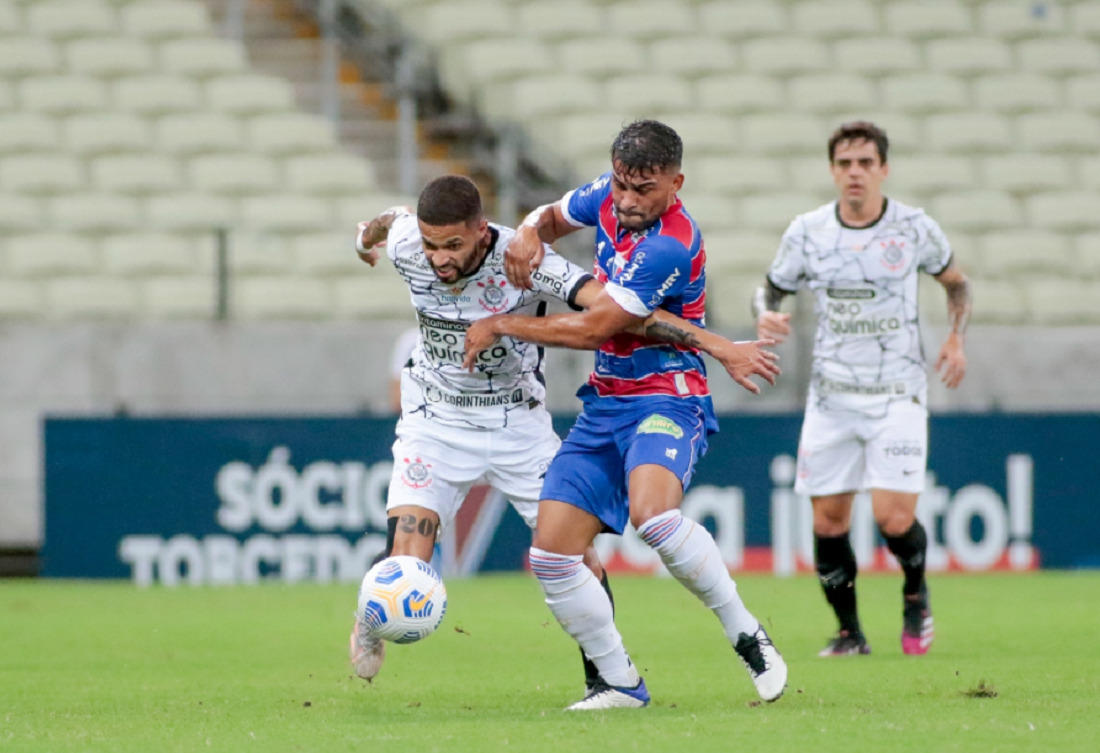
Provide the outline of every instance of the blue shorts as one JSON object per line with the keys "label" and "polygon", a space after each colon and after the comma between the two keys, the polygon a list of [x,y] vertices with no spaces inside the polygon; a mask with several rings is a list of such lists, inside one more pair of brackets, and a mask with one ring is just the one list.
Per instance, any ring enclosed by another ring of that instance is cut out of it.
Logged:
{"label": "blue shorts", "polygon": [[684,490],[688,488],[696,462],[707,450],[706,414],[698,405],[675,398],[657,398],[639,400],[637,406],[607,410],[586,405],[552,462],[544,480],[541,498],[565,502],[588,512],[603,522],[606,531],[622,534],[629,517],[629,502],[627,496],[627,477],[636,466],[653,463],[667,468],[679,478]]}

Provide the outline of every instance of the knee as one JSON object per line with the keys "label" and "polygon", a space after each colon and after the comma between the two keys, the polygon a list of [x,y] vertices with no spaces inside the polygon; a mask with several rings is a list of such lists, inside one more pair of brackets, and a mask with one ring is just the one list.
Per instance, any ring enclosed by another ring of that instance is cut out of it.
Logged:
{"label": "knee", "polygon": [[912,511],[904,510],[895,510],[876,521],[880,532],[885,537],[895,538],[905,535],[913,525],[915,517]]}

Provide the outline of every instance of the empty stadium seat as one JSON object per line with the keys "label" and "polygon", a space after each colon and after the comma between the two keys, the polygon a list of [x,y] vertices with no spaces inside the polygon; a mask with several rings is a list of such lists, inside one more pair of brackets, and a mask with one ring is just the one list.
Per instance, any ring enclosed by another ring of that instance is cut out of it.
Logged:
{"label": "empty stadium seat", "polygon": [[583,0],[564,0],[563,2],[545,3],[538,2],[522,4],[515,9],[517,27],[525,37],[549,40],[560,39],[569,40],[588,35],[603,35],[607,26],[603,7]]}
{"label": "empty stadium seat", "polygon": [[146,201],[146,218],[149,228],[156,230],[180,230],[211,231],[234,224],[237,220],[237,206],[229,199],[211,194],[185,191],[177,193],[152,196]]}
{"label": "empty stadium seat", "polygon": [[623,124],[623,119],[620,114],[604,110],[598,110],[593,112],[565,115],[552,118],[542,118],[528,126],[531,134],[559,153],[577,157],[597,155],[606,158],[609,153],[610,146]]}
{"label": "empty stadium seat", "polygon": [[77,275],[91,273],[97,269],[99,260],[96,244],[88,239],[70,232],[47,231],[15,236],[8,240],[6,252],[8,268],[13,275],[20,277],[40,277],[58,275]]}
{"label": "empty stadium seat", "polygon": [[1077,165],[1080,177],[1080,183],[1083,188],[1094,190],[1100,190],[1100,157],[1094,156],[1073,159]]}
{"label": "empty stadium seat", "polygon": [[1024,149],[1045,152],[1082,152],[1095,154],[1100,148],[1100,119],[1096,116],[1073,111],[1053,111],[1049,112],[1030,113],[1019,116],[1016,121],[1019,143]]}
{"label": "empty stadium seat", "polygon": [[196,275],[190,276],[152,277],[141,282],[139,289],[139,305],[143,315],[158,319],[184,318],[189,319],[213,318],[216,310],[216,283],[212,275]]}
{"label": "empty stadium seat", "polygon": [[1100,229],[1100,193],[1096,192],[1070,190],[1044,193],[1032,196],[1026,199],[1028,218],[1033,227],[1068,232],[1090,232]]}
{"label": "empty stadium seat", "polygon": [[49,194],[79,190],[86,182],[85,172],[80,162],[70,154],[48,154],[10,155],[0,160],[0,185],[5,191],[34,194]]}
{"label": "empty stadium seat", "polygon": [[260,114],[247,119],[246,126],[248,143],[252,149],[263,152],[286,155],[290,154],[329,151],[334,148],[336,142],[331,123],[321,116],[302,112],[286,112],[280,113]]}
{"label": "empty stadium seat", "polygon": [[136,229],[143,223],[143,215],[138,199],[117,194],[95,193],[75,193],[51,197],[47,203],[49,220],[53,228],[101,233],[105,232]]}
{"label": "empty stadium seat", "polygon": [[42,199],[8,189],[0,181],[0,230],[7,232],[29,230],[39,230],[44,226],[45,218],[45,206]]}
{"label": "empty stadium seat", "polygon": [[918,47],[913,41],[900,37],[864,37],[841,40],[834,44],[835,61],[837,68],[843,71],[862,73],[866,75],[880,77],[885,75],[915,71],[922,66]]}
{"label": "empty stadium seat", "polygon": [[111,101],[114,107],[130,112],[147,115],[157,115],[184,112],[192,112],[197,110],[203,105],[200,83],[190,77],[160,74],[148,74],[119,78],[111,83]]}
{"label": "empty stadium seat", "polygon": [[131,2],[124,5],[119,12],[121,27],[128,34],[140,38],[161,39],[209,34],[211,30],[206,3],[187,0],[144,0],[140,2]]}
{"label": "empty stadium seat", "polygon": [[783,160],[777,158],[742,156],[731,156],[715,155],[707,157],[685,160],[684,170],[687,182],[693,187],[697,186],[707,191],[723,194],[740,195],[763,191],[779,191],[785,188],[788,182]]}
{"label": "empty stadium seat", "polygon": [[1012,147],[1013,141],[1009,121],[992,113],[977,111],[934,115],[926,118],[926,136],[928,145],[936,150],[950,152],[987,152],[1006,151]]}
{"label": "empty stadium seat", "polygon": [[1066,29],[1066,17],[1063,9],[1059,4],[1044,2],[1024,3],[1013,0],[996,0],[981,4],[978,10],[978,26],[984,33],[1008,39],[1019,39],[1037,36],[1065,33]]}
{"label": "empty stadium seat", "polygon": [[9,77],[54,73],[62,68],[62,56],[58,46],[49,39],[41,38],[5,37],[0,44],[0,76]]}
{"label": "empty stadium seat", "polygon": [[1030,309],[1022,288],[1022,284],[1014,280],[988,278],[981,275],[968,274],[975,303],[971,319],[976,322],[1014,324],[1026,322],[1030,316]]}
{"label": "empty stadium seat", "polygon": [[801,191],[788,191],[772,193],[757,193],[745,197],[740,201],[741,221],[745,228],[772,232],[776,233],[776,249],[781,234],[797,215],[813,210],[823,203],[817,194]]}
{"label": "empty stadium seat", "polygon": [[137,291],[127,280],[103,276],[56,277],[44,282],[45,294],[45,306],[51,317],[64,320],[106,319],[111,320],[133,320],[141,309]]}
{"label": "empty stadium seat", "polygon": [[1074,240],[1075,250],[1075,257],[1078,271],[1094,278],[1100,275],[1100,233],[1084,233],[1076,236]]}
{"label": "empty stadium seat", "polygon": [[31,111],[54,114],[61,114],[106,109],[107,101],[107,86],[102,80],[80,75],[48,75],[21,79],[18,84],[18,100],[21,106]]}
{"label": "empty stadium seat", "polygon": [[29,5],[24,9],[25,28],[33,34],[60,39],[92,35],[108,35],[115,32],[117,20],[114,9],[109,4],[95,0],[40,0]]}
{"label": "empty stadium seat", "polygon": [[[238,150],[244,146],[244,129],[238,119],[221,114],[198,112],[194,113],[178,113],[166,115],[160,118],[155,125],[155,139],[159,148],[169,153],[179,155]],[[254,148],[259,146],[254,139],[254,134],[250,134],[250,143]]]}
{"label": "empty stadium seat", "polygon": [[742,43],[741,56],[742,63],[746,70],[753,73],[776,75],[791,75],[801,73],[816,73],[829,66],[828,50],[824,42],[811,38],[783,37],[776,38],[750,39]]}
{"label": "empty stadium seat", "polygon": [[944,193],[929,201],[928,211],[946,230],[956,229],[966,232],[988,232],[1002,229],[1019,227],[1024,224],[1024,214],[1018,202],[1010,195],[1006,193],[981,189],[983,190],[950,192]]}
{"label": "empty stadium seat", "polygon": [[944,74],[919,73],[892,77],[882,81],[882,100],[885,107],[904,112],[912,112],[917,114],[966,108],[972,101],[966,85],[959,78]]}
{"label": "empty stadium seat", "polygon": [[44,305],[42,287],[39,282],[31,280],[22,280],[0,279],[0,317],[6,320],[35,319],[40,318]]}
{"label": "empty stadium seat", "polygon": [[216,111],[237,115],[247,115],[268,112],[282,112],[296,109],[293,86],[284,79],[278,77],[248,72],[212,77],[203,84],[204,101],[206,105]]}
{"label": "empty stadium seat", "polygon": [[432,3],[416,14],[416,33],[433,43],[445,43],[455,39],[470,39],[510,35],[516,28],[515,9],[504,2],[489,0],[472,0],[460,4],[441,2]]}
{"label": "empty stadium seat", "polygon": [[1051,75],[1062,75],[1092,73],[1100,70],[1100,46],[1095,42],[1073,37],[1026,40],[1018,44],[1017,51],[1022,69],[1026,71]]}
{"label": "empty stadium seat", "polygon": [[804,0],[791,6],[791,28],[798,34],[809,37],[830,39],[835,38],[873,36],[879,35],[878,10],[875,5],[867,0]]}
{"label": "empty stadium seat", "polygon": [[65,46],[64,57],[69,68],[90,76],[109,77],[147,73],[153,68],[155,57],[151,46],[142,40],[126,37],[104,37],[76,39]]}
{"label": "empty stadium seat", "polygon": [[67,149],[79,155],[90,155],[111,152],[146,152],[153,147],[153,127],[149,120],[135,115],[105,111],[99,111],[70,116],[63,123],[64,143]]}
{"label": "empty stadium seat", "polygon": [[335,312],[335,302],[329,286],[318,280],[304,280],[296,276],[273,276],[269,277],[247,277],[238,281],[234,288],[233,303],[234,313],[244,318],[263,319],[272,318],[330,318]]}
{"label": "empty stadium seat", "polygon": [[285,160],[285,184],[289,190],[312,194],[323,194],[346,193],[369,190],[377,186],[372,165],[365,160],[341,153],[331,153],[290,157]]}
{"label": "empty stadium seat", "polygon": [[820,153],[828,132],[818,118],[804,114],[776,114],[749,114],[741,119],[740,144],[745,152],[772,154],[779,156]]}
{"label": "empty stadium seat", "polygon": [[1061,102],[1058,89],[1047,77],[1036,74],[1020,73],[981,76],[972,83],[976,104],[983,109],[1008,112],[1039,110],[1055,107]]}
{"label": "empty stadium seat", "polygon": [[127,154],[102,156],[92,161],[90,168],[93,186],[111,193],[146,195],[180,190],[183,186],[182,171],[177,161],[167,156],[157,153]]}
{"label": "empty stadium seat", "polygon": [[1081,324],[1097,318],[1100,313],[1100,298],[1094,294],[1094,282],[1054,275],[1028,280],[1025,291],[1032,319],[1035,323],[1054,325]]}
{"label": "empty stadium seat", "polygon": [[973,29],[970,10],[960,3],[947,0],[904,0],[890,3],[883,8],[886,31],[894,36],[918,39],[965,35],[972,33]]}
{"label": "empty stadium seat", "polygon": [[756,274],[762,283],[769,267],[776,256],[781,236],[773,232],[757,231],[704,231],[704,238],[707,255],[707,275],[719,275],[729,272],[751,275]]}
{"label": "empty stadium seat", "polygon": [[736,57],[732,43],[713,37],[688,36],[690,37],[674,37],[655,41],[649,47],[650,64],[656,70],[687,78],[693,78],[708,74],[716,70],[730,70],[736,68]]}
{"label": "empty stadium seat", "polygon": [[17,111],[0,114],[0,155],[11,153],[22,153],[40,151],[51,151],[59,147],[61,141],[60,128],[56,119],[45,115]]}
{"label": "empty stadium seat", "polygon": [[260,197],[246,197],[241,200],[241,220],[245,227],[265,230],[273,232],[287,232],[307,230],[315,230],[329,226],[332,218],[332,214],[326,201],[318,197],[304,194],[273,194]]}
{"label": "empty stadium seat", "polygon": [[193,274],[199,271],[197,253],[194,240],[187,235],[175,233],[138,231],[133,233],[104,236],[99,242],[104,268],[108,273],[130,276],[173,274]]}
{"label": "empty stadium seat", "polygon": [[662,0],[635,0],[629,3],[612,3],[606,8],[608,28],[614,30],[616,34],[635,39],[654,39],[668,36],[689,34],[695,31],[694,9],[685,4],[677,3],[669,3]]}
{"label": "empty stadium seat", "polygon": [[979,184],[978,174],[971,159],[961,156],[925,155],[910,155],[889,159],[891,165],[888,179],[884,185],[887,194],[900,196],[912,194],[922,197],[944,192],[976,188]]}
{"label": "empty stadium seat", "polygon": [[773,77],[751,74],[715,73],[695,80],[695,103],[701,110],[719,112],[738,115],[756,111],[770,111],[782,107],[784,99],[782,82]]}
{"label": "empty stadium seat", "polygon": [[1027,273],[1069,274],[1073,272],[1075,255],[1069,238],[1065,235],[1049,231],[1031,230],[1015,230],[1011,231],[996,231],[985,234],[980,238],[985,271],[990,274],[1011,277]]}
{"label": "empty stadium seat", "polygon": [[1068,188],[1073,185],[1073,169],[1067,159],[1049,155],[1016,153],[1003,155],[987,156],[982,159],[982,169],[983,183],[991,189],[1022,193],[1046,190]]}
{"label": "empty stadium seat", "polygon": [[681,113],[694,110],[693,91],[685,82],[673,75],[654,73],[638,73],[611,77],[604,82],[602,102],[604,106],[627,114],[631,117],[646,115]]}
{"label": "empty stadium seat", "polygon": [[4,3],[0,5],[0,35],[16,35],[22,32],[22,12],[12,3]]}
{"label": "empty stadium seat", "polygon": [[189,161],[188,171],[189,185],[196,190],[218,194],[239,194],[268,193],[279,190],[283,185],[279,169],[273,159],[264,155],[249,153],[229,153],[225,154],[196,156]]}
{"label": "empty stadium seat", "polygon": [[702,113],[693,110],[681,113],[670,113],[662,119],[680,134],[684,147],[684,154],[694,158],[706,154],[726,155],[730,153],[732,146],[737,142],[737,128],[735,119],[722,114]]}
{"label": "empty stadium seat", "polygon": [[925,57],[927,68],[935,72],[941,72],[967,76],[1007,72],[1013,69],[1012,52],[1008,44],[1000,40],[979,36],[929,40],[925,45]]}
{"label": "empty stadium seat", "polygon": [[199,77],[242,72],[247,69],[247,60],[244,48],[240,41],[210,37],[188,37],[161,42],[158,48],[159,66],[165,73]]}
{"label": "empty stadium seat", "polygon": [[1076,110],[1083,110],[1089,112],[1100,112],[1100,74],[1089,74],[1068,79],[1065,84],[1066,90],[1066,102],[1068,106]]}
{"label": "empty stadium seat", "polygon": [[697,28],[708,33],[736,40],[770,36],[781,36],[789,32],[789,23],[786,4],[773,2],[769,0],[744,0],[734,3],[724,0],[712,0],[697,5]]}
{"label": "empty stadium seat", "polygon": [[[556,45],[556,52],[561,70],[568,73],[604,77],[617,74],[629,74],[644,70],[646,59],[644,47],[639,41],[624,37],[600,36],[593,36],[565,40]],[[530,68],[529,72],[534,73],[538,72],[538,66]],[[548,61],[542,64],[543,69],[549,69]],[[534,57],[538,57],[537,46]],[[528,66],[524,65],[520,70],[524,70]]]}
{"label": "empty stadium seat", "polygon": [[507,120],[531,120],[541,117],[590,110],[605,102],[600,85],[588,77],[576,74],[562,74],[548,73],[523,78],[492,87],[483,92],[483,102],[486,113],[492,117]]}
{"label": "empty stadium seat", "polygon": [[289,238],[290,252],[294,269],[304,274],[328,276],[341,276],[359,272],[369,275],[378,270],[392,265],[384,261],[369,270],[356,254],[351,240],[354,234],[354,227],[350,231],[345,228],[338,231],[330,230],[297,234]]}
{"label": "empty stadium seat", "polygon": [[1073,4],[1069,10],[1068,28],[1072,33],[1094,39],[1100,38],[1100,6],[1092,2],[1079,2]]}
{"label": "empty stadium seat", "polygon": [[794,77],[788,83],[788,104],[791,109],[824,114],[834,113],[854,108],[873,107],[880,101],[874,85],[867,77],[852,74],[838,73],[822,73]]}

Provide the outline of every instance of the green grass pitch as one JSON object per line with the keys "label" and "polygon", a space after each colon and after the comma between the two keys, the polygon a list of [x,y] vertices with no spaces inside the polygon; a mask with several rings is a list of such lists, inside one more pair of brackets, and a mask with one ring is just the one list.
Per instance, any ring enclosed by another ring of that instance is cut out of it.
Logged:
{"label": "green grass pitch", "polygon": [[530,574],[454,579],[448,585],[450,604],[441,630],[418,645],[390,647],[383,671],[372,685],[352,677],[347,661],[347,640],[356,594],[355,585],[271,585],[225,588],[139,589],[127,583],[0,581],[0,751],[344,751],[389,753],[519,751],[801,752],[1092,751],[1100,749],[1100,572],[931,576],[937,630],[936,643],[926,657],[905,657],[900,650],[900,575],[864,575],[859,581],[861,612],[873,655],[821,660],[816,655],[834,626],[815,579],[740,576],[737,583],[747,603],[768,628],[790,665],[788,693],[775,704],[761,704],[712,615],[676,583],[664,578],[613,576],[620,630],[654,697],[649,709],[567,714],[561,709],[582,695],[578,650],[553,621]]}

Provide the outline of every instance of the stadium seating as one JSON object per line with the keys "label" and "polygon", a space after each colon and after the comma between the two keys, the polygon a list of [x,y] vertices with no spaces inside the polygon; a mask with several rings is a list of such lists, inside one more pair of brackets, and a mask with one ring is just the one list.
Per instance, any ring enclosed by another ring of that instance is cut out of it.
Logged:
{"label": "stadium seating", "polygon": [[[668,120],[686,139],[684,199],[710,239],[715,294],[741,295],[749,279],[758,280],[790,218],[830,199],[832,187],[824,155],[827,133],[845,119],[868,118],[884,124],[891,138],[890,194],[927,209],[941,222],[978,288],[978,322],[1100,323],[1100,311],[1064,302],[1100,270],[1100,6],[1093,2],[1021,3],[1011,0],[737,0],[694,0],[672,4],[648,0],[357,0],[390,9],[410,33],[436,48],[442,82],[456,100],[475,104],[491,124],[518,123],[546,153],[586,180],[605,170],[610,139],[625,120],[651,116]],[[202,0],[25,0],[0,4],[0,261],[6,274],[0,290],[0,317],[208,317],[213,303],[211,259],[214,227],[235,229],[241,317],[381,317],[404,304],[385,284],[386,274],[348,278],[347,227],[385,205],[411,202],[382,183],[383,170],[343,148],[326,118],[299,109],[293,84],[254,67],[243,42],[220,37]],[[87,240],[67,268],[57,268],[51,244],[77,233]],[[745,324],[741,300],[716,309],[719,324]],[[1062,278],[1075,281],[1060,297],[1055,292]],[[72,293],[78,278],[88,281],[87,291]]]}

